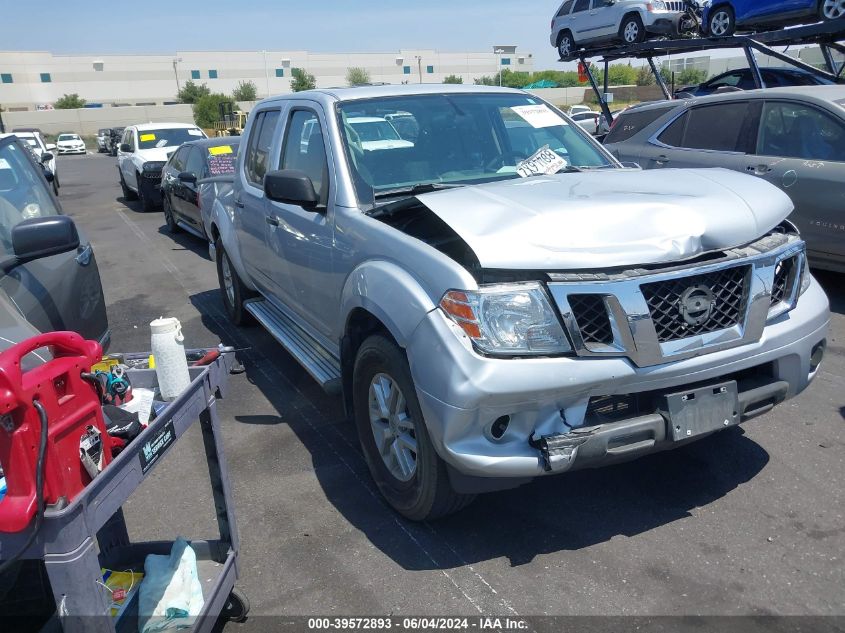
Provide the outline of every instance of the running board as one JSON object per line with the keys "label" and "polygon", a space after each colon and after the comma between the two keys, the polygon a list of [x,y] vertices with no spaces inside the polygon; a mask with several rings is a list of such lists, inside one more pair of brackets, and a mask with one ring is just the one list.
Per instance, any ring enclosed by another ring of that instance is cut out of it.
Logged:
{"label": "running board", "polygon": [[245,308],[303,367],[321,386],[328,394],[340,394],[342,384],[340,366],[338,360],[291,319],[265,299],[254,299],[244,303]]}

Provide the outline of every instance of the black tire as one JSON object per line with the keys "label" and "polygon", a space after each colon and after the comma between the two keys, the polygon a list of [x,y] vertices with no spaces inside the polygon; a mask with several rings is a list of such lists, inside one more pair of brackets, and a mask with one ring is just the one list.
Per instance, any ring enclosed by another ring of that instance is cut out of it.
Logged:
{"label": "black tire", "polygon": [[143,212],[147,213],[155,210],[157,206],[153,200],[145,193],[142,184],[142,177],[140,173],[136,172],[136,181],[138,184],[138,192],[137,196]]}
{"label": "black tire", "polygon": [[711,10],[708,21],[707,27],[707,31],[710,36],[719,37],[730,37],[735,33],[736,27],[735,15],[733,9],[728,6],[720,6]]}
{"label": "black tire", "polygon": [[129,189],[124,180],[122,173],[118,167],[120,178],[120,184],[121,186],[123,199],[126,201],[131,201],[136,199],[137,197],[136,193]]}
{"label": "black tire", "polygon": [[[216,263],[219,285],[225,310],[232,323],[239,326],[248,324],[252,322],[252,316],[244,307],[244,301],[258,296],[255,292],[246,287],[228,257],[221,240],[219,238],[215,244],[216,252]],[[226,286],[224,275],[224,270],[228,267],[231,283],[231,298]]]}
{"label": "black tire", "polygon": [[230,593],[220,613],[220,617],[232,622],[241,623],[246,621],[250,608],[250,603],[245,594],[236,588],[233,588]]}
{"label": "black tire", "polygon": [[570,31],[564,30],[558,38],[558,51],[561,59],[567,59],[571,57],[575,50],[575,43]]}
{"label": "black tire", "polygon": [[820,0],[819,5],[819,15],[821,20],[825,21],[837,19],[845,17],[845,9],[841,9],[841,3],[838,3],[831,0]]}
{"label": "black tire", "polygon": [[619,37],[624,44],[634,44],[644,42],[646,38],[646,32],[641,19],[638,14],[631,14],[624,17],[619,29]]}
{"label": "black tire", "polygon": [[169,196],[166,194],[162,194],[162,202],[163,212],[167,227],[169,232],[173,234],[181,232],[181,228],[176,221]]}
{"label": "black tire", "polygon": [[[455,492],[451,485],[446,466],[437,454],[427,432],[405,354],[397,345],[382,335],[372,335],[364,341],[357,354],[353,371],[352,392],[354,417],[363,452],[372,476],[380,491],[390,505],[406,518],[416,521],[432,520],[452,514],[462,509],[472,502],[475,496]],[[405,398],[405,416],[410,418],[413,425],[413,437],[416,441],[415,469],[409,479],[402,481],[391,472],[377,447],[370,420],[370,385],[378,374],[387,375]]]}

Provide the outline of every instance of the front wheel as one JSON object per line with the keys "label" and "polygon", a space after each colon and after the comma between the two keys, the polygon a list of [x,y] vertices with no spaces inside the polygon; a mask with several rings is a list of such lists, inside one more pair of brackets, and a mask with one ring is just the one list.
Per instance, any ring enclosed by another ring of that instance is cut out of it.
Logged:
{"label": "front wheel", "polygon": [[822,0],[820,8],[820,17],[824,20],[832,20],[841,18],[845,16],[845,0]]}
{"label": "front wheel", "polygon": [[142,177],[140,173],[136,173],[136,181],[138,184],[138,191],[137,195],[143,212],[150,212],[154,210],[156,206],[154,201],[149,196],[148,192],[145,192],[142,182]]}
{"label": "front wheel", "polygon": [[427,431],[405,355],[397,345],[382,335],[374,335],[365,340],[358,351],[354,365],[352,390],[354,415],[361,446],[370,471],[381,493],[392,507],[406,518],[417,521],[431,520],[457,512],[473,501],[474,495],[456,493],[451,486],[446,466],[437,454]]}
{"label": "front wheel", "polygon": [[180,232],[181,229],[175,219],[171,201],[167,194],[162,194],[162,200],[163,212],[167,227],[170,233],[174,234]]}
{"label": "front wheel", "polygon": [[627,44],[633,44],[645,41],[646,35],[642,20],[638,15],[630,15],[625,18],[620,26],[619,35],[621,40]]}
{"label": "front wheel", "polygon": [[708,30],[710,35],[717,37],[728,37],[734,34],[736,26],[734,12],[728,7],[721,7],[714,10],[711,14],[708,23]]}
{"label": "front wheel", "polygon": [[136,200],[136,195],[126,184],[122,173],[119,168],[120,179],[120,183],[122,191],[123,200],[127,201]]}
{"label": "front wheel", "polygon": [[245,301],[256,296],[255,292],[246,287],[233,265],[223,245],[222,240],[218,239],[215,245],[218,279],[224,307],[229,318],[235,325],[244,325],[250,322],[251,316],[244,306]]}

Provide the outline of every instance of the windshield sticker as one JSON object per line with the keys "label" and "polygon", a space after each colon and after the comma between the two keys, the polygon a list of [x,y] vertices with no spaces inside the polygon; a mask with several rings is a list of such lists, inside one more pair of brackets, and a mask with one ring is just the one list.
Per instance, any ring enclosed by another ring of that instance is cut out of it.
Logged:
{"label": "windshield sticker", "polygon": [[227,144],[223,146],[209,147],[208,150],[210,155],[214,155],[231,154],[233,153],[233,148]]}
{"label": "windshield sticker", "polygon": [[556,173],[568,165],[567,161],[551,150],[547,144],[530,157],[520,162],[516,167],[516,171],[519,176],[523,178],[539,175],[551,175]]}
{"label": "windshield sticker", "polygon": [[157,136],[153,133],[148,133],[146,134],[141,134],[139,138],[141,143],[142,142],[155,141]]}
{"label": "windshield sticker", "polygon": [[210,176],[216,176],[229,175],[234,173],[235,155],[233,154],[225,154],[214,156],[209,156],[207,162]]}
{"label": "windshield sticker", "polygon": [[201,130],[197,129],[188,129],[187,131],[189,135],[194,136],[201,137],[203,134]]}
{"label": "windshield sticker", "polygon": [[566,121],[550,109],[544,104],[539,105],[515,106],[511,107],[510,109],[535,128],[541,128],[567,125]]}
{"label": "windshield sticker", "polygon": [[6,159],[0,158],[0,169],[11,169],[11,167],[9,163]]}
{"label": "windshield sticker", "polygon": [[155,147],[158,148],[164,147],[168,145],[169,141],[168,139],[161,139],[156,143]]}

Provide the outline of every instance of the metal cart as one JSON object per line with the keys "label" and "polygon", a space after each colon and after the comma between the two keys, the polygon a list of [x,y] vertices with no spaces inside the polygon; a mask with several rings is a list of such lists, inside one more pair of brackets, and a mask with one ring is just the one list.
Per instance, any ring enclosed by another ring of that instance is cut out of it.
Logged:
{"label": "metal cart", "polygon": [[[137,591],[119,619],[110,617],[110,601],[102,587],[102,569],[142,571],[146,554],[170,554],[173,541],[130,543],[121,507],[141,483],[156,467],[165,453],[198,419],[201,427],[219,530],[219,539],[190,541],[196,554],[199,580],[202,584],[204,607],[192,630],[198,632],[211,630],[220,616],[239,621],[245,618],[249,605],[245,598],[235,590],[239,544],[216,404],[216,400],[223,397],[234,355],[226,353],[207,366],[190,368],[191,383],[188,389],[159,413],[155,420],[133,441],[64,509],[46,511],[40,533],[22,559],[43,559],[56,605],[56,615],[44,630],[62,630],[66,633],[137,631]],[[129,374],[133,387],[153,388],[157,385],[155,370],[131,369]],[[2,552],[14,552],[25,545],[29,532],[2,535]]]}

